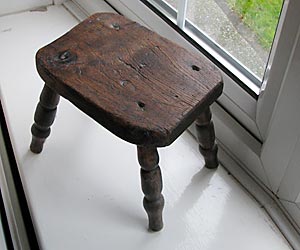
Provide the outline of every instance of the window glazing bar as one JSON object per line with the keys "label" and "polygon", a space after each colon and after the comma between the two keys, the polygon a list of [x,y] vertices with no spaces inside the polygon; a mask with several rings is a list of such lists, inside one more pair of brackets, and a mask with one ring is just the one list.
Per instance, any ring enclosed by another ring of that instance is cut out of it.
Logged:
{"label": "window glazing bar", "polygon": [[178,3],[178,8],[177,21],[177,25],[182,29],[184,28],[185,24],[186,17],[187,3],[188,0],[179,0]]}

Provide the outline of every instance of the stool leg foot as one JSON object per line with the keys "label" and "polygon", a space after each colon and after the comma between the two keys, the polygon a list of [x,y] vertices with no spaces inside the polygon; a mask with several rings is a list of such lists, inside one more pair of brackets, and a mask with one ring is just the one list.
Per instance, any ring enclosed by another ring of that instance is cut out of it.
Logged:
{"label": "stool leg foot", "polygon": [[50,134],[50,127],[53,123],[55,118],[57,107],[59,100],[59,95],[48,87],[49,86],[45,85],[41,93],[39,102],[36,109],[34,117],[34,123],[31,128],[32,140],[30,146],[30,150],[34,153],[39,153],[43,150],[43,145],[46,139]]}
{"label": "stool leg foot", "polygon": [[205,111],[200,114],[196,120],[196,124],[197,136],[199,144],[199,150],[203,156],[205,161],[205,167],[209,168],[210,169],[217,168],[219,163],[218,161],[217,154],[218,148],[215,142],[215,136],[214,125],[211,119],[212,115],[209,106]]}
{"label": "stool leg foot", "polygon": [[145,196],[143,202],[144,207],[148,215],[149,225],[149,229],[153,231],[160,231],[163,227],[162,212],[164,205],[164,198],[161,193],[162,189],[162,178],[160,168],[158,165],[159,159],[158,153],[156,147],[138,146],[137,148],[138,154],[138,158],[141,168],[141,179],[142,189]]}

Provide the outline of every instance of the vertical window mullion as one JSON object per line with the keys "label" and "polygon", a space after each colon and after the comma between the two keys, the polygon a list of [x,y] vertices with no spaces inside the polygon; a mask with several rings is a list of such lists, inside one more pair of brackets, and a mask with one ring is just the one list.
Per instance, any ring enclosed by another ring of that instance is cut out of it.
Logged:
{"label": "vertical window mullion", "polygon": [[187,5],[187,1],[189,0],[179,0],[178,5],[177,21],[177,25],[182,29],[184,28],[186,17]]}

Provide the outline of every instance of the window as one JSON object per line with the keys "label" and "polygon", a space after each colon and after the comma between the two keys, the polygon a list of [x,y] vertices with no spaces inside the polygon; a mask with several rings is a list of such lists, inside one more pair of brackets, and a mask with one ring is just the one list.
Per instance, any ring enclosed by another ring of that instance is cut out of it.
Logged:
{"label": "window", "polygon": [[[278,21],[283,1],[284,0],[272,0],[268,1],[254,0],[223,0],[219,1],[211,0],[148,0],[150,2],[168,16],[173,17],[180,28],[186,32],[203,41],[220,56],[226,60],[225,64],[230,64],[259,88],[261,86]],[[252,85],[248,85],[254,92],[258,92],[256,87]]]}

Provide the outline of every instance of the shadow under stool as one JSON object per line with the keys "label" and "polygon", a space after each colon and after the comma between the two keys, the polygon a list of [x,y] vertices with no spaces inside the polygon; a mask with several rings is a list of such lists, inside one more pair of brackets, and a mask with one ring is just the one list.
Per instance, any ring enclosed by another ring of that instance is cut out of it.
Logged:
{"label": "shadow under stool", "polygon": [[221,95],[223,86],[222,79],[217,69],[202,56],[192,54],[183,48],[140,25],[120,15],[109,13],[98,13],[88,18],[61,37],[38,51],[36,58],[36,64],[38,72],[45,83],[34,116],[34,123],[31,129],[32,134],[31,151],[38,154],[42,151],[44,142],[50,133],[50,127],[54,121],[60,95],[67,99],[86,114],[117,136],[128,142],[137,145],[137,154],[141,169],[141,182],[144,195],[143,205],[148,215],[150,230],[157,231],[163,228],[162,214],[164,199],[161,193],[162,189],[162,179],[157,148],[170,145],[177,138],[195,121],[197,130],[200,151],[204,157],[206,168],[216,168],[218,164],[214,127],[211,118],[210,105]]}

